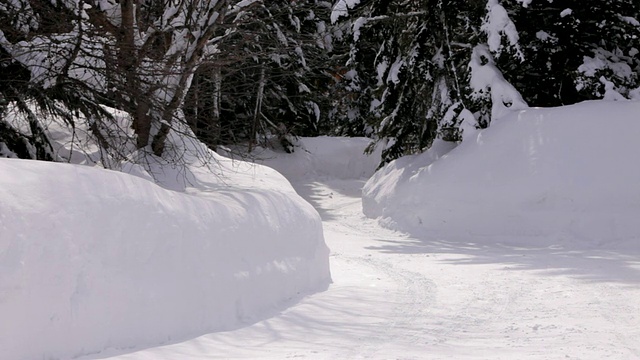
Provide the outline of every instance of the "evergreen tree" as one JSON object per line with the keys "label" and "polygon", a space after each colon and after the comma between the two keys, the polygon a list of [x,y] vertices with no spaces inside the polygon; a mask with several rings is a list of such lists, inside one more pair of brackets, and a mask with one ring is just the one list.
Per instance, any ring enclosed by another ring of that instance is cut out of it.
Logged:
{"label": "evergreen tree", "polygon": [[433,0],[359,1],[337,0],[332,16],[338,27],[347,32],[351,40],[345,91],[349,91],[353,101],[338,108],[345,123],[361,117],[370,127],[375,138],[389,142],[383,152],[384,162],[405,154],[425,151],[436,138],[458,142],[464,135],[464,130],[488,126],[491,120],[504,114],[505,109],[521,109],[529,103],[539,106],[569,104],[586,99],[605,98],[618,99],[640,97],[640,57],[640,24],[637,20],[640,4],[632,0],[590,0],[579,2],[567,0],[491,0],[475,1]]}
{"label": "evergreen tree", "polygon": [[[484,98],[475,94],[470,82],[471,75],[469,66],[474,48],[482,39],[482,28],[486,2],[479,1],[443,0],[421,0],[417,1],[400,0],[396,1],[367,1],[349,11],[347,2],[339,1],[334,8],[334,19],[337,10],[341,14],[348,12],[350,17],[347,22],[353,42],[350,53],[350,90],[355,92],[356,111],[374,131],[376,138],[390,140],[383,152],[383,161],[389,161],[402,155],[423,151],[431,146],[436,137],[451,141],[460,141],[462,137],[462,126],[465,121],[470,127],[488,126],[491,104]],[[344,113],[355,111],[347,108]]]}
{"label": "evergreen tree", "polygon": [[633,0],[586,0],[578,2],[571,0],[534,0],[526,7],[522,7],[511,0],[512,18],[518,29],[524,58],[523,62],[514,63],[507,58],[499,60],[499,66],[509,80],[520,90],[527,101],[537,106],[555,106],[575,103],[579,101],[604,97],[607,88],[628,97],[632,91],[640,86],[640,61],[637,55],[640,48],[640,24],[637,20],[640,9],[640,3]]}
{"label": "evergreen tree", "polygon": [[[100,97],[83,79],[83,75],[95,73],[96,66],[88,66],[82,75],[78,70],[78,57],[96,50],[94,44],[87,41],[86,29],[80,25],[84,12],[78,3],[63,4],[53,1],[17,1],[0,4],[0,156],[10,155],[28,159],[51,160],[55,159],[47,133],[43,115],[53,115],[73,128],[75,116],[80,112],[88,118],[104,118],[109,116],[100,106]],[[8,114],[9,110],[23,113],[25,124],[16,123],[16,113]],[[85,63],[95,65],[93,56],[85,56]]]}

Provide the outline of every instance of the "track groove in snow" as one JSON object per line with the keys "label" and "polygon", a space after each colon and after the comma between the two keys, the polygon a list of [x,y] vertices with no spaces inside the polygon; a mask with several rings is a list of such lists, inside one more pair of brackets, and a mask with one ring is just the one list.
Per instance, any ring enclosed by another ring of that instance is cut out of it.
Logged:
{"label": "track groove in snow", "polygon": [[334,282],[328,291],[303,298],[280,313],[233,331],[214,333],[184,342],[122,355],[116,359],[154,360],[163,359],[299,359],[640,359],[640,278],[637,266],[637,254],[620,255],[597,250],[575,251],[551,247],[521,248],[489,243],[477,243],[471,238],[465,240],[417,239],[380,227],[377,222],[362,216],[359,194],[363,181],[326,179],[321,181],[292,183],[297,191],[317,208],[323,218],[326,241],[332,250],[331,263]]}

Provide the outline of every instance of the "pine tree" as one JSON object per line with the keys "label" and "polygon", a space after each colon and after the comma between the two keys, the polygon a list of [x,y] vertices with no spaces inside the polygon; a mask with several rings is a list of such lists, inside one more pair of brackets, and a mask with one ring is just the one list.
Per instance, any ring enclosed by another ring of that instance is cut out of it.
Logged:
{"label": "pine tree", "polygon": [[464,135],[464,129],[487,127],[492,119],[502,116],[507,109],[527,108],[527,103],[539,106],[563,105],[601,97],[616,99],[640,97],[639,78],[640,24],[637,20],[640,4],[631,0],[589,0],[578,3],[567,0],[509,0],[457,1],[453,0],[379,1],[355,1],[339,0],[334,5],[333,20],[349,34],[351,40],[345,91],[351,91],[352,102],[339,107],[345,123],[355,118],[363,118],[378,140],[389,141],[383,152],[384,162],[402,155],[424,151],[436,138],[458,142]]}
{"label": "pine tree", "polygon": [[[461,125],[466,120],[481,126],[488,126],[488,103],[474,96],[469,82],[470,76],[468,65],[474,48],[481,40],[481,29],[485,3],[480,1],[434,0],[405,1],[372,1],[341,12],[349,12],[350,19],[346,22],[353,40],[349,62],[351,90],[357,93],[355,101],[358,114],[372,127],[377,138],[390,140],[383,152],[383,160],[388,161],[405,154],[420,152],[430,147],[436,138],[459,142],[462,137]],[[340,2],[333,8],[340,10]]]}
{"label": "pine tree", "polygon": [[[55,156],[47,134],[43,116],[36,110],[41,110],[43,114],[55,116],[73,129],[75,115],[81,113],[88,118],[105,118],[109,116],[100,106],[99,96],[82,78],[88,73],[95,74],[96,66],[87,66],[83,74],[78,71],[78,58],[95,50],[95,45],[87,41],[85,28],[80,25],[84,12],[78,3],[61,4],[57,2],[41,1],[16,1],[0,5],[0,155],[10,155],[28,159],[55,160]],[[9,111],[23,113],[25,124],[16,123],[16,113],[8,114]],[[84,60],[86,65],[95,65],[95,57],[85,55]]]}
{"label": "pine tree", "polygon": [[511,0],[512,18],[518,29],[525,61],[516,63],[506,59],[499,59],[499,66],[504,72],[506,77],[520,90],[527,101],[538,106],[555,106],[575,103],[579,101],[603,97],[609,83],[611,89],[617,91],[628,97],[631,91],[639,86],[639,62],[637,53],[640,48],[640,23],[636,20],[639,13],[640,3],[632,0],[587,0],[579,2],[567,0],[558,0],[551,2],[543,0],[534,0],[525,8]]}

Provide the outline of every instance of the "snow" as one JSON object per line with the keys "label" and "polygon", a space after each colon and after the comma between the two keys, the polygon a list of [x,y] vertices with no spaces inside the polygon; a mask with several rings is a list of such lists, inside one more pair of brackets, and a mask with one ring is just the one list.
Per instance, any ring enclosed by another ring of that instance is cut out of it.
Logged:
{"label": "snow", "polygon": [[376,66],[377,76],[377,82],[376,86],[380,86],[384,84],[383,78],[388,68],[388,62],[385,60],[379,62]]}
{"label": "snow", "polygon": [[639,22],[636,18],[627,16],[619,16],[620,19],[629,24],[635,26],[640,27],[640,20]]}
{"label": "snow", "polygon": [[[506,37],[509,45],[515,49],[518,57],[522,60],[523,56],[518,44],[519,38],[518,32],[514,24],[510,18],[505,8],[500,4],[499,0],[488,0],[486,7],[488,12],[481,28],[487,35],[487,44],[491,52],[498,54],[502,52],[503,48],[502,43],[502,36]],[[526,2],[522,4],[526,7],[527,3]]]}
{"label": "snow", "polygon": [[384,206],[388,203],[393,202],[406,183],[422,169],[426,168],[441,157],[447,154],[457,146],[455,143],[436,139],[430,149],[421,154],[406,156],[398,159],[388,164],[369,179],[364,189],[363,204],[363,208],[364,214],[371,218],[376,218],[384,215]]}
{"label": "snow", "polygon": [[604,95],[603,96],[603,100],[612,101],[622,101],[627,100],[626,98],[617,91],[615,89],[615,84],[612,82],[607,80],[607,78],[603,76],[602,75],[599,79],[602,84],[604,85],[605,91]]}
{"label": "snow", "polygon": [[400,81],[399,76],[399,74],[401,70],[404,65],[404,61],[402,60],[400,56],[398,56],[393,64],[392,64],[388,74],[386,82],[388,83],[391,82],[397,85]]}
{"label": "snow", "polygon": [[361,33],[361,28],[365,25],[366,25],[369,20],[368,18],[364,17],[360,17],[356,19],[352,26],[353,39],[355,43],[356,42],[358,41]]}
{"label": "snow", "polygon": [[497,67],[489,49],[484,45],[476,45],[473,50],[469,65],[471,72],[470,84],[474,92],[473,96],[479,98],[491,96],[492,112],[491,119],[497,119],[514,110],[521,110],[529,107],[515,87],[508,82]]}
{"label": "snow", "polygon": [[245,8],[251,5],[257,1],[259,0],[243,0],[234,5],[234,8]]}
{"label": "snow", "polygon": [[[579,91],[583,89],[590,78],[597,78],[604,86],[605,93],[603,94],[597,89],[596,94],[603,97],[605,100],[618,99],[635,99],[634,89],[628,89],[624,86],[617,86],[610,80],[615,79],[623,83],[632,83],[636,75],[629,62],[629,58],[624,55],[620,50],[609,51],[601,48],[594,49],[594,57],[583,56],[583,62],[578,68],[578,72],[584,76],[578,78],[576,88]],[[637,49],[633,48],[629,52],[629,56],[633,57],[637,53]]]}
{"label": "snow", "polygon": [[[275,311],[304,295],[326,289],[330,281],[328,254],[318,212],[295,193],[288,181],[272,169],[225,158],[209,152],[210,166],[204,166],[186,155],[187,167],[150,162],[144,167],[126,162],[121,168],[138,176],[86,166],[0,158],[0,320],[0,357],[4,359],[65,359],[88,354],[153,346],[236,327],[259,318],[266,312]],[[200,144],[190,144],[200,151],[205,151]],[[152,175],[163,187],[151,182]],[[78,147],[74,156],[81,158]]]}
{"label": "snow", "polygon": [[[238,329],[211,333],[184,341],[143,350],[105,353],[84,360],[113,356],[113,360],[209,359],[505,359],[634,359],[640,357],[640,303],[640,247],[637,240],[617,243],[604,241],[585,248],[583,239],[552,237],[545,244],[532,237],[517,244],[498,242],[504,238],[452,233],[416,232],[412,236],[381,227],[378,220],[362,215],[361,188],[370,172],[345,172],[343,158],[372,161],[361,154],[366,139],[304,139],[294,154],[271,151],[273,157],[262,159],[264,163],[283,170],[298,193],[317,208],[323,220],[325,238],[330,248],[333,282],[328,290],[291,302],[285,311],[264,313],[261,320]],[[595,130],[591,119],[607,113],[606,121],[637,112],[637,106],[626,102],[598,102],[560,109],[531,109],[524,112],[544,115],[540,121],[547,125],[571,118],[586,125],[570,137],[561,132],[564,148],[555,142],[556,149],[570,150],[580,144],[578,137]],[[430,165],[451,162],[454,157],[476,159],[477,146],[465,145],[479,139],[467,139],[459,147],[438,141],[429,154],[398,159],[395,165],[397,170],[419,171]],[[553,140],[545,127],[521,127],[517,117],[495,123],[481,134],[481,140],[506,150],[512,137]],[[607,171],[616,166],[606,154],[628,151],[633,155],[635,143],[614,137],[606,129],[594,148],[585,152],[584,146],[574,150],[586,156],[572,160],[591,164],[592,169]],[[487,172],[513,174],[511,160],[499,165],[498,160],[510,159],[500,152],[494,164],[466,179],[451,179],[477,190],[476,182]],[[429,189],[429,183],[419,188],[406,183],[426,208],[430,201],[421,194]],[[383,184],[381,177],[376,174],[369,183]],[[617,176],[608,176],[611,186],[617,186]],[[394,188],[392,179],[387,177],[388,189]],[[638,134],[635,128],[628,126],[624,130]],[[328,150],[340,143],[340,152]],[[403,181],[412,176],[396,173]],[[571,165],[563,174],[581,167]],[[529,214],[535,216],[537,209],[528,209]],[[450,189],[446,184],[438,183],[446,191]],[[561,121],[553,130],[563,128]],[[318,144],[316,153],[311,142]],[[508,120],[517,125],[506,126]]]}
{"label": "snow", "polygon": [[[438,141],[424,154],[400,158],[374,173],[380,154],[362,155],[371,140],[360,138],[299,138],[292,154],[270,149],[256,149],[257,161],[280,171],[289,181],[264,167],[211,154],[217,177],[208,168],[190,165],[182,170],[151,163],[155,180],[184,191],[169,191],[150,182],[149,168],[129,164],[124,168],[140,177],[84,166],[0,159],[0,319],[0,357],[9,359],[60,358],[131,360],[191,359],[557,359],[632,359],[640,357],[640,225],[634,224],[640,213],[640,170],[637,166],[640,103],[595,101],[561,108],[520,110],[492,122],[490,128],[466,135],[461,145]],[[328,285],[327,250],[319,233],[318,212],[322,219],[324,237],[330,249],[332,284]],[[292,186],[317,212],[292,192]]]}
{"label": "snow", "polygon": [[348,16],[348,10],[353,8],[360,3],[360,0],[338,0],[333,7],[330,17],[331,17],[331,24],[335,24],[339,18],[344,16]]}
{"label": "snow", "polygon": [[568,9],[564,9],[560,14],[560,17],[563,18],[572,14],[573,12],[573,10],[569,8],[566,8]]}
{"label": "snow", "polygon": [[452,236],[488,236],[508,242],[530,242],[544,244],[561,240],[582,242],[586,245],[638,241],[640,234],[640,223],[636,222],[640,214],[640,168],[636,167],[637,137],[640,132],[640,102],[615,103],[595,101],[559,108],[522,110],[495,121],[491,126],[444,155],[440,147],[415,158],[400,159],[381,170],[364,186],[363,213],[373,217],[382,217],[389,226],[416,234],[434,234]]}
{"label": "snow", "polygon": [[594,53],[594,57],[584,56],[583,59],[583,63],[579,66],[578,71],[589,77],[595,76],[598,71],[605,70],[610,70],[616,76],[623,79],[632,79],[634,76],[634,71],[628,64],[619,61],[619,55],[610,52],[601,48],[597,48]]}
{"label": "snow", "polygon": [[275,26],[277,38],[284,47],[288,46],[288,41],[286,37],[282,32],[278,25],[274,23],[274,28]]}
{"label": "snow", "polygon": [[365,156],[364,153],[371,140],[366,138],[354,138],[321,136],[319,137],[300,137],[292,154],[284,156],[281,152],[267,148],[257,148],[253,153],[256,163],[267,165],[276,170],[288,179],[320,179],[324,178],[343,179],[358,179],[371,177],[381,160],[380,154],[381,150],[377,149],[369,156]]}
{"label": "snow", "polygon": [[536,38],[542,41],[547,41],[551,39],[555,39],[550,34],[544,31],[540,30],[541,31],[536,32]]}

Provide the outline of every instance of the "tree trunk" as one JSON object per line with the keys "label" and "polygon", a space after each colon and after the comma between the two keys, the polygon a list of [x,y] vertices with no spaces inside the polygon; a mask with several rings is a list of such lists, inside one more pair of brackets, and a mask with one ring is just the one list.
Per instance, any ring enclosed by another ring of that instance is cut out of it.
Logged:
{"label": "tree trunk", "polygon": [[219,143],[221,135],[221,105],[222,83],[221,67],[216,65],[212,69],[213,88],[212,95],[212,105],[211,118],[207,122],[207,131],[210,135],[211,145],[214,149]]}
{"label": "tree trunk", "polygon": [[178,82],[175,87],[175,91],[170,100],[164,107],[161,114],[162,118],[157,120],[162,121],[158,132],[153,138],[151,146],[153,153],[157,156],[162,156],[165,147],[165,143],[171,128],[171,123],[175,116],[177,111],[183,103],[185,97],[195,72],[201,64],[202,51],[213,35],[216,28],[216,23],[224,20],[224,9],[227,5],[227,0],[219,0],[212,9],[209,10],[209,14],[219,13],[217,17],[209,26],[206,30],[205,34],[200,37],[195,44],[193,50],[188,54],[186,58],[178,61],[184,61],[182,68],[182,73]]}
{"label": "tree trunk", "polygon": [[118,69],[123,72],[125,81],[124,88],[126,107],[133,119],[132,125],[134,132],[137,136],[136,143],[137,148],[143,148],[149,144],[152,117],[150,113],[151,106],[146,96],[142,92],[139,81],[138,74],[137,56],[135,40],[135,7],[134,0],[122,0],[120,4],[122,22],[117,35],[118,43],[117,49]]}
{"label": "tree trunk", "polygon": [[256,141],[257,127],[259,120],[261,112],[263,96],[264,92],[265,80],[265,68],[261,66],[261,70],[260,77],[256,98],[256,103],[254,113],[253,121],[251,131],[248,151],[251,152]]}

